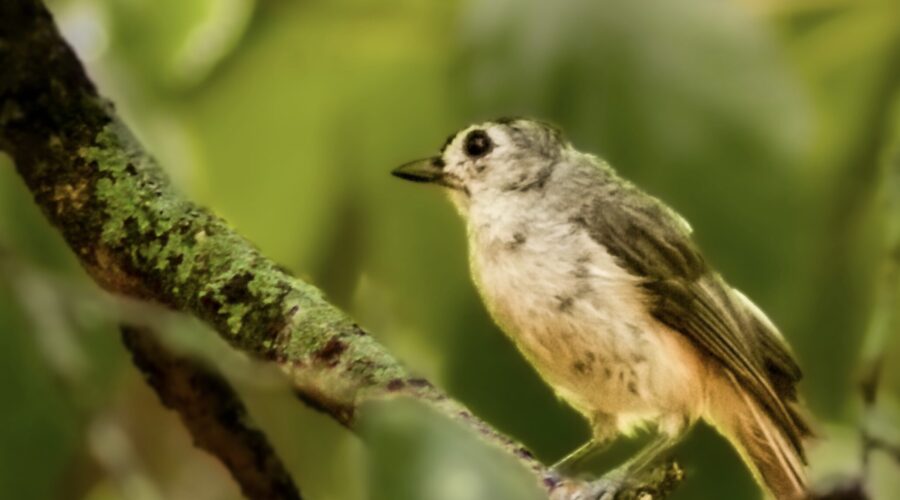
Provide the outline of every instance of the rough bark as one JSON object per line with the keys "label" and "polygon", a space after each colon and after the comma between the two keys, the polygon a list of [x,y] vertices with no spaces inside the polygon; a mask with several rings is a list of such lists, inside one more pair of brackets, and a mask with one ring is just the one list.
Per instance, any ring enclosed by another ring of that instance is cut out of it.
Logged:
{"label": "rough bark", "polygon": [[[367,400],[405,394],[432,405],[475,430],[486,440],[510,452],[551,491],[557,483],[545,479],[548,471],[524,447],[493,429],[425,380],[411,375],[381,346],[345,314],[326,301],[318,289],[286,273],[213,214],[178,195],[153,158],[145,152],[115,114],[113,105],[100,97],[70,47],[62,40],[47,10],[39,0],[1,0],[0,5],[0,149],[11,154],[17,170],[48,220],[58,229],[85,269],[100,285],[112,292],[159,303],[203,319],[236,349],[278,365],[289,378],[299,398],[351,428],[356,424],[360,404]],[[644,491],[655,491],[654,497],[664,496],[681,477],[677,467],[666,466],[657,482],[626,492],[619,498],[635,498]]]}

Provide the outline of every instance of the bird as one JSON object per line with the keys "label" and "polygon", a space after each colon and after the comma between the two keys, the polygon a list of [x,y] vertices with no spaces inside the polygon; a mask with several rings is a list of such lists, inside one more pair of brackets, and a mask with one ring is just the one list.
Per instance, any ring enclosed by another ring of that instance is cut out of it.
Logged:
{"label": "bird", "polygon": [[437,155],[403,164],[390,173],[404,180],[442,186],[465,222],[471,275],[490,315],[556,395],[588,420],[592,439],[553,465],[553,470],[568,474],[622,435],[631,436],[641,429],[651,429],[653,437],[641,451],[596,481],[591,498],[611,498],[630,481],[659,462],[700,419],[718,430],[736,449],[767,496],[780,500],[807,498],[808,485],[805,449],[814,432],[796,388],[802,373],[787,342],[768,316],[741,292],[729,285],[705,258],[692,238],[691,225],[667,205],[619,175],[605,160],[576,149],[557,126],[536,119],[502,118],[468,126],[449,137]]}

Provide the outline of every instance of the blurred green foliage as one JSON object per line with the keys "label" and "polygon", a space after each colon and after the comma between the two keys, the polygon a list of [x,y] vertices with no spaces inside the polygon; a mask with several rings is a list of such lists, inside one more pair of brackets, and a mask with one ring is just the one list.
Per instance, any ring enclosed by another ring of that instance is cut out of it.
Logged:
{"label": "blurred green foliage", "polygon": [[412,400],[397,400],[378,404],[366,409],[367,418],[363,432],[371,452],[369,456],[371,484],[369,499],[376,500],[389,500],[410,498],[436,500],[456,500],[460,499],[483,500],[507,499],[538,500],[545,498],[529,473],[518,465],[514,458],[498,449],[481,449],[483,445],[474,433],[455,424],[445,415],[441,415]]}
{"label": "blurred green foliage", "polygon": [[[743,0],[543,1],[285,0],[53,0],[51,7],[97,83],[185,192],[225,217],[269,255],[319,285],[416,371],[434,380],[492,424],[528,444],[543,461],[553,461],[587,437],[587,427],[545,387],[487,317],[469,280],[463,226],[437,191],[397,182],[386,174],[393,165],[434,152],[446,135],[471,122],[503,115],[532,115],[559,123],[579,148],[595,152],[687,217],[710,260],[783,328],[808,375],[802,389],[830,441],[815,455],[822,474],[854,468],[860,350],[873,308],[888,226],[900,216],[885,204],[884,174],[899,169],[900,9],[894,0]],[[78,311],[89,306],[51,307],[47,297],[27,297],[14,273],[0,275],[0,401],[0,495],[4,498],[238,498],[237,490],[217,462],[194,450],[176,419],[162,410],[127,361],[111,319]],[[183,327],[213,350],[311,499],[526,498],[533,485],[462,429],[411,404],[388,405],[371,413],[369,466],[357,438],[297,402],[277,383],[263,382],[211,334],[191,323]],[[0,158],[0,244],[18,263],[83,290],[92,286],[56,234],[44,222],[6,160]],[[676,498],[759,498],[735,453],[709,429],[699,427],[679,452],[690,476]],[[900,420],[900,369],[887,362],[878,422],[896,434]],[[889,464],[876,468],[878,499],[900,490],[900,476]],[[52,352],[75,348],[91,369],[72,375]],[[47,315],[71,337],[69,347],[46,345]],[[889,336],[880,349],[888,360],[900,359],[900,344]]]}

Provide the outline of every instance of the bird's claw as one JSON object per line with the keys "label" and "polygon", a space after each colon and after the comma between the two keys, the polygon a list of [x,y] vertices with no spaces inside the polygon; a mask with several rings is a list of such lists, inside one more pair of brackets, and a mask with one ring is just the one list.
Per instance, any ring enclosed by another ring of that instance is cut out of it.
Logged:
{"label": "bird's claw", "polygon": [[552,471],[544,478],[550,488],[558,490],[550,498],[562,500],[614,500],[617,494],[631,485],[627,475],[617,470],[615,470],[598,479],[590,481],[581,481],[561,478],[558,474]]}
{"label": "bird's claw", "polygon": [[559,472],[556,468],[547,469],[543,476],[543,482],[550,491],[554,490],[565,482],[566,482],[564,475]]}
{"label": "bird's claw", "polygon": [[610,474],[599,479],[587,483],[583,489],[574,496],[572,500],[614,500],[617,493],[623,489],[625,482],[622,476],[615,474]]}

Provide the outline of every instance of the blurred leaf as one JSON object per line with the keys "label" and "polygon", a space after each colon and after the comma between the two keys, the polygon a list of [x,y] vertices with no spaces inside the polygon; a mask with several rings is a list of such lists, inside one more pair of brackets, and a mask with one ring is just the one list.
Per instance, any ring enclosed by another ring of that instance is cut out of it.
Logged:
{"label": "blurred leaf", "polygon": [[178,0],[108,0],[106,4],[112,30],[112,48],[119,53],[117,58],[130,64],[141,82],[151,83],[160,87],[176,89],[188,87],[202,81],[223,58],[236,47],[252,16],[255,0],[196,0],[187,2]]}
{"label": "blurred leaf", "polygon": [[495,500],[499,499],[538,500],[546,497],[538,487],[537,481],[509,455],[483,442],[472,431],[412,400],[404,399],[370,405],[366,410],[364,417],[364,432],[369,444],[370,500],[422,499],[435,500]]}
{"label": "blurred leaf", "polygon": [[821,74],[835,73],[862,60],[867,60],[895,41],[896,32],[900,29],[900,14],[894,1],[869,0],[847,4],[844,9],[830,16],[824,21],[807,30],[793,42],[791,50],[803,54],[798,59],[808,71]]}
{"label": "blurred leaf", "polygon": [[[392,8],[364,15],[329,4],[284,4],[258,21],[264,27],[249,39],[235,59],[198,95],[180,103],[176,110],[196,133],[209,180],[211,203],[242,231],[276,259],[309,274],[333,251],[321,245],[344,229],[336,225],[345,190],[378,174],[386,183],[390,160],[384,159],[385,146],[372,141],[372,137],[384,124],[373,125],[369,118],[396,119],[382,94],[414,96],[413,86],[403,86],[405,80],[421,72],[426,45],[404,47],[424,32],[412,22],[410,13]],[[384,113],[375,114],[379,102],[385,103]]]}
{"label": "blurred leaf", "polygon": [[0,278],[0,343],[0,400],[4,401],[3,410],[0,414],[0,474],[0,497],[27,500],[40,500],[58,497],[73,452],[77,434],[77,415],[46,366],[24,318],[15,307],[16,301],[10,288]]}
{"label": "blurred leaf", "polygon": [[597,147],[607,157],[625,169],[652,169],[666,176],[665,164],[687,153],[699,165],[728,156],[720,150],[740,138],[744,143],[741,152],[748,151],[758,159],[769,157],[796,159],[808,143],[809,125],[804,99],[767,32],[732,4],[708,0],[622,2],[573,0],[550,3],[537,1],[517,2],[502,0],[486,6],[473,3],[465,18],[469,52],[463,63],[468,69],[476,104],[485,112],[527,112],[560,121],[579,143]]}

